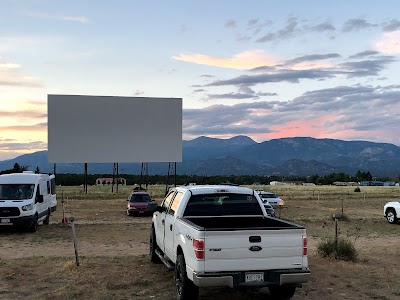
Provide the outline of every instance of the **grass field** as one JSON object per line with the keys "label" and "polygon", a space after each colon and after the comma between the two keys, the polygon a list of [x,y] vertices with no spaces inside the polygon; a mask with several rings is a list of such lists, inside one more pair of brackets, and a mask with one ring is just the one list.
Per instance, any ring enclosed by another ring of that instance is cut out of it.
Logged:
{"label": "grass field", "polygon": [[[151,217],[128,217],[125,213],[126,199],[132,187],[120,186],[118,192],[111,193],[111,187],[88,187],[87,195],[81,187],[57,187],[58,210],[52,217],[50,225],[39,226],[38,232],[32,234],[0,226],[0,299],[96,299],[174,299],[173,273],[161,265],[152,265],[147,258],[147,246]],[[312,279],[297,291],[293,299],[400,299],[400,270],[397,263],[400,259],[400,225],[389,225],[383,217],[383,206],[387,201],[400,200],[400,187],[361,187],[361,192],[355,193],[353,187],[315,186],[250,186],[253,188],[276,192],[287,204],[280,216],[305,226],[309,237],[309,261]],[[334,222],[331,215],[343,212],[349,221],[339,221],[339,235],[354,241],[360,257],[356,262],[346,262],[320,258],[316,252],[316,245],[322,238],[334,236]],[[238,291],[227,288],[207,288],[200,291],[200,299],[270,299],[267,289]],[[67,216],[74,215],[76,219],[78,249],[81,265],[76,268],[70,226],[61,224],[61,200],[63,194]],[[149,186],[149,192],[157,202],[161,202],[166,186]]]}

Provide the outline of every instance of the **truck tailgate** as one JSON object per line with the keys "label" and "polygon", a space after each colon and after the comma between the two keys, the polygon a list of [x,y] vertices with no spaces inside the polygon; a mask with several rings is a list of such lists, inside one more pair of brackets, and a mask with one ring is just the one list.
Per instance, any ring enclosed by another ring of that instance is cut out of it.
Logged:
{"label": "truck tailgate", "polygon": [[[303,255],[303,236],[306,233],[304,229],[259,229],[254,230],[211,231],[205,231],[205,272],[230,271],[272,270],[275,269],[290,269],[307,267],[307,257]],[[259,236],[262,241],[257,241]]]}

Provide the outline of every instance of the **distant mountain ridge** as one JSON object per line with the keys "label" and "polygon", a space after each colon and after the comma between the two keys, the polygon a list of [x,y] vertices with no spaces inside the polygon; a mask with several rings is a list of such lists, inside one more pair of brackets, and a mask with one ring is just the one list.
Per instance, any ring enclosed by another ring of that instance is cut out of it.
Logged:
{"label": "distant mountain ridge", "polygon": [[[375,176],[400,176],[400,147],[386,143],[377,143],[365,141],[345,141],[333,139],[319,139],[308,137],[300,137],[275,139],[259,143],[246,136],[238,136],[228,139],[218,139],[203,136],[189,141],[183,141],[182,147],[183,155],[183,163],[177,163],[177,174],[210,176],[215,175],[261,175],[304,176],[317,174],[323,175],[335,172],[342,172],[353,175],[358,171],[369,171]],[[34,153],[22,155],[13,159],[0,162],[0,170],[10,169],[16,163],[27,166],[33,171],[37,166],[43,172],[53,172],[53,164],[47,163],[47,151],[40,151]],[[83,173],[83,164],[73,163],[69,164],[59,163],[56,170],[57,173]],[[90,164],[88,166],[88,172],[98,174],[112,174],[112,163]],[[119,173],[140,174],[141,163],[119,163]],[[167,174],[168,163],[149,163],[149,174]]]}

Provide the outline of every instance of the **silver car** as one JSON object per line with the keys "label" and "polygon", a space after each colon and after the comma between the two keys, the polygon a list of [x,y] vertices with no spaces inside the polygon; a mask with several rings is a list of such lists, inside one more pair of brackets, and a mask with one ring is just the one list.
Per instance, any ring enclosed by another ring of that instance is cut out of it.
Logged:
{"label": "silver car", "polygon": [[285,205],[284,201],[280,198],[274,193],[270,192],[261,191],[260,190],[259,195],[262,199],[264,203],[266,200],[269,204],[275,208],[278,207],[282,207]]}

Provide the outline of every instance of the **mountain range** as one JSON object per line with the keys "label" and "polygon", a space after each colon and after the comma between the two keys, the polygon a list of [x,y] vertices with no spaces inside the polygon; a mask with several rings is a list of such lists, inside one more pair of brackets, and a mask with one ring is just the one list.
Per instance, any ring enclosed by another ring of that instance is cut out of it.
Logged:
{"label": "mountain range", "polygon": [[[299,137],[275,139],[258,143],[246,136],[238,136],[228,139],[219,139],[202,136],[192,140],[184,141],[182,145],[183,161],[177,164],[177,174],[210,176],[215,175],[266,175],[293,176],[324,175],[335,172],[343,172],[354,176],[357,171],[368,172],[377,177],[388,176],[400,176],[400,147],[392,144],[363,141],[347,141],[332,139],[319,139],[308,137]],[[46,150],[33,153],[22,155],[10,160],[0,161],[0,170],[11,169],[15,163],[25,166],[32,170],[39,166],[40,171],[48,173],[53,172],[53,164],[48,163]],[[56,165],[56,173],[83,173],[83,163],[61,163]],[[95,174],[111,174],[113,163],[89,163],[87,172]],[[119,172],[126,174],[140,174],[141,163],[119,163]],[[148,174],[167,174],[168,168],[168,163],[149,163]]]}

